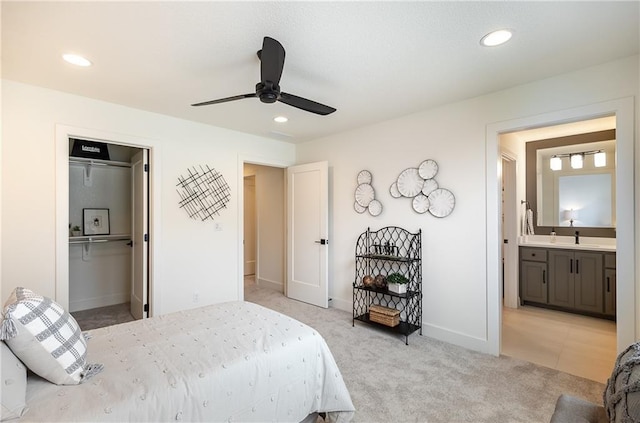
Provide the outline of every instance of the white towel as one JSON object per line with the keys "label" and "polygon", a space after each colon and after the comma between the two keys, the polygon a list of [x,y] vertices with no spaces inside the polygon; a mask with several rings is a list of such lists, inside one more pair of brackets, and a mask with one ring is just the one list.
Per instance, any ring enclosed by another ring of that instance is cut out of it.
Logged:
{"label": "white towel", "polygon": [[525,234],[528,235],[534,235],[533,220],[533,212],[531,209],[527,209],[525,213],[525,220],[526,224],[525,227],[526,231]]}

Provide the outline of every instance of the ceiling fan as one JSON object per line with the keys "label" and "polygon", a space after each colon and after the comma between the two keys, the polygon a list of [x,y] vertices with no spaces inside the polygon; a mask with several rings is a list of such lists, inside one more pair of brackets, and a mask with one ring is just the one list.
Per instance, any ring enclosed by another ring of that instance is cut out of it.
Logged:
{"label": "ceiling fan", "polygon": [[278,101],[305,111],[321,115],[327,115],[336,111],[335,108],[291,94],[281,92],[279,84],[283,69],[285,56],[285,51],[282,45],[275,39],[268,37],[264,37],[262,49],[256,52],[261,62],[261,82],[256,84],[255,93],[244,94],[240,95],[192,104],[192,106],[201,106],[221,103],[248,98],[259,98],[262,103],[273,103]]}

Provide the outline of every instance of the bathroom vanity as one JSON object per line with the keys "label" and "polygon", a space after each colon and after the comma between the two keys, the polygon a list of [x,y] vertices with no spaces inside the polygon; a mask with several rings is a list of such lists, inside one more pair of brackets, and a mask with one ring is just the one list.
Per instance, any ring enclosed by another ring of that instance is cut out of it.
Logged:
{"label": "bathroom vanity", "polygon": [[549,236],[529,236],[521,238],[519,243],[520,265],[520,303],[615,320],[616,311],[616,250],[615,239],[607,238],[583,238],[576,245],[574,237],[564,236],[559,237],[552,243]]}

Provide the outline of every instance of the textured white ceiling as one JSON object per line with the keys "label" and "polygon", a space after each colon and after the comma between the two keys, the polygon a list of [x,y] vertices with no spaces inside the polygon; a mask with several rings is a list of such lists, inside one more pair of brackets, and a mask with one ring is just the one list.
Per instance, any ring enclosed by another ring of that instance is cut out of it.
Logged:
{"label": "textured white ceiling", "polygon": [[[2,77],[155,112],[291,142],[301,142],[551,76],[639,53],[639,2],[204,2],[55,2],[2,2]],[[279,40],[287,50],[281,90],[338,108],[337,112],[325,117],[304,112],[280,103],[269,105],[253,99],[193,108],[192,103],[253,92],[259,79],[259,62],[256,53],[267,35]],[[491,30],[508,27],[514,30],[513,40],[503,46],[488,48],[479,46],[479,39]],[[82,53],[95,64],[90,68],[75,68],[61,61],[61,54],[68,52]],[[282,113],[290,118],[287,124],[276,124],[272,118]]]}

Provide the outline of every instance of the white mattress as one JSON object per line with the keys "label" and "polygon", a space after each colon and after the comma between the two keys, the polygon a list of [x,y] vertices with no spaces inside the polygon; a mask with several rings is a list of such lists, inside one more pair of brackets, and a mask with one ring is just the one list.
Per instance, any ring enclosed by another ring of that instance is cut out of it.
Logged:
{"label": "white mattress", "polygon": [[322,336],[312,328],[290,317],[249,302],[230,302],[90,331],[87,362],[104,364],[104,370],[81,385],[57,386],[30,374],[27,390],[27,412],[19,421],[186,421],[258,421],[299,422],[313,412],[328,412],[331,421],[347,422],[352,418],[354,409],[350,396],[334,359]]}

